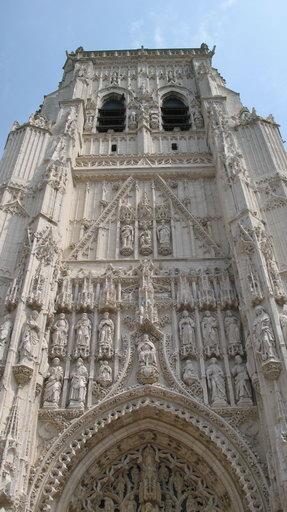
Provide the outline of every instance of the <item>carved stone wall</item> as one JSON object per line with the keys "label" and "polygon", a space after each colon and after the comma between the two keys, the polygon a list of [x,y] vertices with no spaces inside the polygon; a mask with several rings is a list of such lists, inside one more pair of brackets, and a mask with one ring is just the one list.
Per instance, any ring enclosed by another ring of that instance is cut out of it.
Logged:
{"label": "carved stone wall", "polygon": [[[286,425],[287,353],[286,271],[284,263],[286,244],[286,156],[277,127],[272,117],[264,119],[244,108],[211,64],[212,53],[204,43],[200,49],[87,52],[80,48],[68,55],[59,89],[46,97],[43,105],[25,124],[13,124],[0,168],[0,253],[0,325],[1,423],[0,508],[6,512],[69,512],[99,510],[117,512],[265,511],[280,512],[287,507]],[[125,131],[98,132],[98,115],[105,99],[123,97],[125,113]],[[163,130],[161,103],[171,95],[181,100],[187,109],[190,129]]]}

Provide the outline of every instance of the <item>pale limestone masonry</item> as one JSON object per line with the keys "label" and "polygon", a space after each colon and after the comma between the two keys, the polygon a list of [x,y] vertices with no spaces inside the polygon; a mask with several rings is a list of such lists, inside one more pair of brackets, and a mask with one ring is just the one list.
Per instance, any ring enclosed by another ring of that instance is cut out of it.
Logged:
{"label": "pale limestone masonry", "polygon": [[[287,312],[286,308],[287,254],[287,161],[279,130],[272,116],[265,119],[243,107],[238,94],[227,88],[222,77],[211,65],[213,53],[204,43],[199,49],[86,51],[80,48],[68,55],[58,90],[46,96],[40,109],[23,124],[15,123],[10,131],[0,169],[1,205],[0,326],[1,426],[0,512],[13,512],[283,512],[287,510]],[[182,102],[187,121],[186,129],[164,130],[162,104],[171,99]],[[106,100],[122,102],[123,130],[98,131]]]}

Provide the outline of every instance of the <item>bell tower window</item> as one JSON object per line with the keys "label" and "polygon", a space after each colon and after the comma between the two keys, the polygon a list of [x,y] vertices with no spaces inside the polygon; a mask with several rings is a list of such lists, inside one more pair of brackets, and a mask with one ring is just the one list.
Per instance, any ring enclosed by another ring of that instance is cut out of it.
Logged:
{"label": "bell tower window", "polygon": [[98,122],[97,128],[98,132],[107,132],[108,130],[112,130],[115,132],[120,132],[124,131],[125,127],[126,110],[124,100],[124,96],[116,95],[109,98],[104,101],[102,107],[99,109]]}
{"label": "bell tower window", "polygon": [[184,103],[184,102],[175,96],[169,96],[163,100],[161,109],[162,113],[162,123],[164,131],[171,131],[176,128],[182,131],[190,129],[190,116],[188,107]]}

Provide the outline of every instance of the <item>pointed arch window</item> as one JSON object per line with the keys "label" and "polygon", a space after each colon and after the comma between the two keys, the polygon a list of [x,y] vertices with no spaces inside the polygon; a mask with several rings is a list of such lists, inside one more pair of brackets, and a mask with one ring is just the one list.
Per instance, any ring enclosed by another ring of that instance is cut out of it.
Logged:
{"label": "pointed arch window", "polygon": [[97,128],[98,132],[107,132],[108,130],[112,130],[116,132],[120,132],[124,131],[125,127],[126,112],[124,96],[115,95],[104,100],[102,107],[99,110]]}
{"label": "pointed arch window", "polygon": [[162,112],[162,126],[165,131],[171,131],[176,128],[177,128],[183,131],[185,130],[189,130],[191,125],[190,122],[190,114],[188,108],[183,101],[176,96],[171,95],[163,99],[161,110]]}

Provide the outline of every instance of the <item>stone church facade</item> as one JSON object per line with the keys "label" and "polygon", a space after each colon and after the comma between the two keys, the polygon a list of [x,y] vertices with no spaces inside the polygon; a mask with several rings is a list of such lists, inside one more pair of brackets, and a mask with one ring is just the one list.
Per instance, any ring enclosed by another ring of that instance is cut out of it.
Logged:
{"label": "stone church facade", "polygon": [[204,43],[199,49],[86,51],[81,48],[68,54],[59,88],[45,97],[42,107],[23,124],[15,122],[8,137],[0,170],[1,200],[0,332],[1,426],[0,511],[30,512],[262,512],[287,510],[287,360],[286,251],[287,160],[279,130],[272,116],[263,118],[243,107],[238,94],[229,89],[212,63],[213,52]]}

